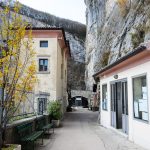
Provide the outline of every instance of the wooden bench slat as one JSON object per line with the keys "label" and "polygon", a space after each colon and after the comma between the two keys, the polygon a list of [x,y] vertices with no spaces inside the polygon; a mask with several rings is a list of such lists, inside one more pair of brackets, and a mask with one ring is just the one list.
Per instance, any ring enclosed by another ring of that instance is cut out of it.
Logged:
{"label": "wooden bench slat", "polygon": [[45,130],[53,128],[53,124],[48,124],[42,127],[44,128],[41,129]]}
{"label": "wooden bench slat", "polygon": [[35,140],[43,134],[43,131],[37,131],[35,132],[34,132],[27,136],[21,139],[21,140],[25,142],[26,141],[34,141]]}
{"label": "wooden bench slat", "polygon": [[[26,123],[21,125],[20,125],[16,127],[17,131],[19,135],[21,144],[25,144],[23,145],[27,148],[28,146],[26,145],[30,144],[32,144],[31,147],[32,145],[31,149],[34,149],[34,141],[37,141],[35,140],[41,137],[42,141],[42,145],[43,143],[43,136],[42,136],[44,132],[45,131],[40,130],[42,131],[33,131],[33,123]],[[27,141],[29,143],[27,144],[26,143]]]}

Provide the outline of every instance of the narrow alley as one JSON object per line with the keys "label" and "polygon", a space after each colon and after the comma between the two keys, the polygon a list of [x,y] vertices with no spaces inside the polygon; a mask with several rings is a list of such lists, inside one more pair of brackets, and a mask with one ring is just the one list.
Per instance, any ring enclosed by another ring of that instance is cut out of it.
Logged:
{"label": "narrow alley", "polygon": [[111,130],[102,127],[98,125],[97,120],[98,112],[93,112],[86,109],[80,108],[77,109],[77,110],[66,114],[65,118],[62,124],[62,127],[60,128],[55,129],[55,133],[51,135],[49,139],[45,140],[44,141],[44,145],[42,146],[37,145],[37,150],[145,150],[127,140],[127,138],[120,135]]}

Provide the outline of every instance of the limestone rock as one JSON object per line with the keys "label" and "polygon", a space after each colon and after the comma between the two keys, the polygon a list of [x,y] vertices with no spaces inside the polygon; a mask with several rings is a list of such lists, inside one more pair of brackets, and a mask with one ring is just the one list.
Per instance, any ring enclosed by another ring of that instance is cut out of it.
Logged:
{"label": "limestone rock", "polygon": [[150,0],[124,0],[120,3],[121,0],[84,0],[87,7],[86,15],[87,19],[86,52],[86,83],[87,89],[91,89],[92,85],[94,82],[92,75],[97,72],[102,68],[107,65],[115,61],[135,48],[141,43],[145,42],[150,39]]}

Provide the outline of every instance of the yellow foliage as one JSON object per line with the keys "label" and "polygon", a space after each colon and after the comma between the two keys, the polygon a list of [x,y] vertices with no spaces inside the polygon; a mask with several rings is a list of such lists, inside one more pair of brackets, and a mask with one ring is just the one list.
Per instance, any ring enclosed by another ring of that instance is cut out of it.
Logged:
{"label": "yellow foliage", "polygon": [[[26,28],[28,23],[22,20],[22,18],[18,13],[20,9],[20,3],[16,2],[13,9],[14,13],[10,12],[10,8],[8,4],[3,10],[0,10],[0,17],[2,22],[0,25],[0,37],[2,37],[2,41],[4,41],[0,43],[1,58],[0,56],[0,85],[4,90],[6,94],[6,95],[3,100],[4,101],[10,101],[14,100],[15,104],[19,104],[21,101],[25,101],[28,94],[28,93],[33,91],[35,83],[37,82],[36,75],[36,65],[34,61],[33,61],[35,56],[35,52],[33,48],[32,31],[30,30],[26,31]],[[9,108],[5,108],[5,111],[9,111]],[[9,104],[8,107],[10,106]]]}

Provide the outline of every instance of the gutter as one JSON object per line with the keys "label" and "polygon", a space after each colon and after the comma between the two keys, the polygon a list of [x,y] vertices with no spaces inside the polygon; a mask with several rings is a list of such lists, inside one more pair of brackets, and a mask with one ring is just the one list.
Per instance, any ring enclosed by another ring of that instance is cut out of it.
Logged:
{"label": "gutter", "polygon": [[146,50],[148,48],[145,46],[139,46],[139,47],[135,49],[126,55],[118,59],[118,60],[111,64],[101,69],[101,70],[92,76],[95,78],[100,74],[110,69],[115,66],[128,59]]}

